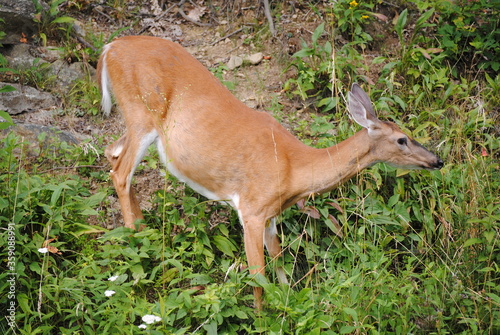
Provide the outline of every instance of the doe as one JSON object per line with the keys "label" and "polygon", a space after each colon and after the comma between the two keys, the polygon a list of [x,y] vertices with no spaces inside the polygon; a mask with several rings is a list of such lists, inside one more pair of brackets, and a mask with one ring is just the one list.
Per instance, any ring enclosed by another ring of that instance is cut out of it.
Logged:
{"label": "doe", "polygon": [[[317,149],[304,145],[267,113],[251,109],[237,99],[199,62],[177,43],[154,37],[130,36],[117,39],[106,46],[99,60],[97,74],[102,93],[102,105],[105,113],[110,114],[113,95],[124,117],[126,128],[125,134],[106,149],[105,153],[112,166],[111,176],[119,198],[125,226],[134,229],[134,221],[144,218],[131,185],[133,173],[151,144],[155,142],[162,161],[173,175],[207,198],[226,201],[236,210],[243,227],[245,251],[251,274],[264,273],[264,244],[271,257],[280,257],[281,251],[274,218],[302,198],[332,190],[362,170],[378,162],[386,162],[399,167],[422,169],[441,169],[443,161],[406,134],[394,123],[381,121],[376,117],[369,97],[357,84],[353,84],[348,96],[348,109],[352,118],[364,128],[351,137],[329,148]],[[262,288],[254,288],[255,304],[260,309]],[[288,281],[282,268],[277,268],[276,273],[281,282]]]}

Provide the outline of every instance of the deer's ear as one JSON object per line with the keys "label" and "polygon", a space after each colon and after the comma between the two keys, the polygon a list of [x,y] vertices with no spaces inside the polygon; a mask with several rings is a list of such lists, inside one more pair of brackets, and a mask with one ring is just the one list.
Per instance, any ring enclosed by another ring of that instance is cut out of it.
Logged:
{"label": "deer's ear", "polygon": [[360,125],[365,128],[369,130],[373,130],[377,128],[377,124],[380,122],[376,116],[371,102],[368,96],[361,88],[356,82],[352,86],[351,90],[348,94],[348,109],[353,119]]}

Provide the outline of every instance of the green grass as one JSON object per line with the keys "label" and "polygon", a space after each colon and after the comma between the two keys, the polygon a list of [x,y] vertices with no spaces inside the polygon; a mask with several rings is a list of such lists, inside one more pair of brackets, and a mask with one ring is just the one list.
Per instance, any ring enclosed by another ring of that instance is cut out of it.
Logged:
{"label": "green grass", "polygon": [[[138,333],[142,316],[152,314],[160,317],[162,321],[148,326],[150,333],[251,333],[396,333],[494,333],[499,329],[498,232],[500,218],[498,162],[491,157],[480,157],[462,162],[448,162],[442,171],[404,174],[382,165],[367,170],[338,190],[307,203],[319,211],[321,219],[313,219],[295,208],[285,212],[281,219],[286,270],[291,277],[291,286],[275,284],[270,266],[267,278],[251,278],[247,271],[238,271],[244,260],[241,231],[235,214],[218,205],[207,204],[188,189],[175,192],[160,190],[154,196],[157,205],[145,216],[150,226],[139,233],[120,228],[105,232],[89,224],[88,215],[94,216],[93,223],[105,220],[98,212],[106,207],[106,194],[113,191],[106,186],[99,192],[89,192],[91,180],[86,174],[71,173],[60,176],[49,173],[29,173],[46,169],[47,160],[28,164],[19,138],[10,136],[2,141],[2,200],[0,204],[2,227],[15,226],[15,272],[17,278],[15,292],[17,332],[23,334],[42,333],[83,334],[102,333],[125,334]],[[265,287],[265,309],[257,314],[252,307],[251,288],[254,284]],[[67,157],[51,164],[72,163],[71,154],[88,164],[89,160],[77,147],[62,147],[57,150]],[[7,267],[2,273],[2,292],[9,292]],[[52,239],[49,246],[56,248],[45,254],[39,252],[45,241]],[[341,233],[334,230],[331,215],[342,225]],[[8,250],[2,249],[2,266],[7,266]],[[0,236],[3,245],[7,245],[8,231],[4,229]],[[2,309],[10,303],[8,295],[2,295]],[[13,333],[4,323],[2,332]],[[104,294],[109,290],[117,292],[109,297]]]}
{"label": "green grass", "polygon": [[[5,318],[0,321],[0,332],[4,334],[316,334],[498,334],[500,330],[500,211],[499,74],[482,70],[461,72],[438,53],[427,57],[413,48],[438,28],[427,24],[416,8],[404,20],[414,20],[425,33],[408,40],[400,55],[383,55],[373,60],[382,70],[370,93],[382,118],[393,120],[428,147],[436,151],[446,163],[440,171],[402,171],[380,164],[364,171],[333,192],[306,201],[307,211],[295,206],[281,214],[279,227],[284,251],[284,267],[292,284],[278,285],[271,267],[274,261],[268,258],[267,277],[252,277],[245,267],[242,232],[236,213],[219,204],[212,203],[167,176],[167,185],[151,194],[152,209],[144,213],[148,227],[139,233],[121,227],[110,231],[100,227],[113,220],[109,195],[114,194],[100,147],[88,151],[89,145],[32,146],[12,134],[0,141],[0,246],[15,240],[15,250],[0,248],[0,308],[5,311],[14,304],[16,324],[12,329]],[[296,131],[307,144],[324,147],[345,139],[357,130],[346,116],[341,98],[326,102],[329,88],[344,91],[352,79],[363,80],[356,72],[364,49],[358,45],[371,43],[367,37],[345,46],[338,46],[336,72],[340,74],[343,64],[349,64],[349,75],[337,76],[333,86],[325,85],[326,40],[331,22],[327,22],[310,46],[290,60],[309,77],[289,83],[291,98],[303,99],[304,90],[292,85],[312,82],[323,87],[312,89],[311,96],[326,88],[316,99],[319,112],[312,114],[310,123],[295,121]],[[346,2],[341,8],[357,19],[345,31],[349,37],[358,29],[364,29],[362,15],[378,7],[363,6],[359,14]],[[264,309],[258,312],[253,309],[252,286],[264,286]],[[273,108],[280,118],[298,120],[273,100]],[[157,315],[161,320],[139,329],[145,315]],[[88,105],[95,105],[95,91],[90,88]],[[78,106],[86,106],[85,97],[78,96]],[[398,29],[410,26],[400,17]],[[313,54],[313,63],[302,55]],[[148,173],[148,165],[137,173]],[[148,164],[157,165],[154,156]],[[38,251],[47,246],[47,254]]]}

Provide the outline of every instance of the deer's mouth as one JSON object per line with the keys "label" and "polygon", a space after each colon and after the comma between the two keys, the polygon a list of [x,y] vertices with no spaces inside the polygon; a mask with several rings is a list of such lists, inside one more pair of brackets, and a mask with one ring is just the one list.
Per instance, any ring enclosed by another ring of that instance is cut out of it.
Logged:
{"label": "deer's mouth", "polygon": [[441,159],[437,159],[436,161],[431,164],[427,165],[421,165],[420,167],[421,169],[432,170],[437,170],[441,169],[444,165],[444,163]]}

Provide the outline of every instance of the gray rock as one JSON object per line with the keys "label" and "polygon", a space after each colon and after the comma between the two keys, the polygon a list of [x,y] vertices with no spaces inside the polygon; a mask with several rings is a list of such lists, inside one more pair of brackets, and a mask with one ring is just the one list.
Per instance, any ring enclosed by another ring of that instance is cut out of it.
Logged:
{"label": "gray rock", "polygon": [[69,64],[65,61],[60,59],[56,59],[58,56],[58,51],[44,48],[33,48],[28,45],[24,45],[20,44],[15,46],[8,51],[5,55],[9,63],[9,67],[19,70],[36,69],[42,68],[47,71],[47,75],[56,77],[55,86],[63,94],[67,94],[76,80],[83,79],[88,75],[92,76],[96,70],[82,62],[77,62]]}
{"label": "gray rock", "polygon": [[48,136],[45,142],[55,141],[63,141],[68,143],[77,144],[79,141],[71,134],[67,132],[62,131],[55,127],[50,127],[41,125],[33,124],[17,124],[7,129],[7,130],[14,131],[27,139],[31,139],[34,140],[30,142],[38,142],[38,138],[40,134],[44,133]]}
{"label": "gray rock", "polygon": [[253,65],[256,65],[260,63],[263,59],[263,53],[261,52],[253,54],[249,56],[245,59],[245,60],[249,62]]}
{"label": "gray rock", "polygon": [[[71,144],[77,144],[80,142],[71,133],[65,132],[57,128],[34,124],[16,124],[4,130],[0,130],[0,138],[6,137],[10,133],[14,133],[22,138],[23,142],[27,144],[25,148],[28,156],[38,156],[40,153],[42,148],[58,148],[61,142],[65,142]],[[39,137],[43,132],[46,136],[44,137]]]}
{"label": "gray rock", "polygon": [[[71,89],[75,81],[80,79],[84,79],[88,74],[85,63],[81,62],[77,62],[69,64],[63,60],[57,60],[51,64],[50,72],[57,77],[56,83],[56,87],[63,93],[68,93]],[[90,67],[90,75],[93,75],[94,69]]]}
{"label": "gray rock", "polygon": [[229,60],[227,64],[228,69],[230,70],[234,70],[236,68],[241,66],[243,62],[243,60],[241,57],[232,55]]}
{"label": "gray rock", "polygon": [[[13,46],[9,51],[5,53],[6,58],[10,67],[16,69],[27,69],[32,67],[36,58],[31,53],[31,46],[26,44],[19,44]],[[39,61],[43,62],[42,60]]]}
{"label": "gray rock", "polygon": [[11,92],[0,93],[0,110],[6,111],[10,114],[13,115],[25,112],[36,111],[36,110],[52,108],[57,105],[57,100],[49,93],[40,91],[32,87],[9,83],[0,83],[0,87],[7,85],[13,86],[16,90]]}
{"label": "gray rock", "polygon": [[0,18],[4,21],[0,23],[0,31],[4,31],[6,34],[5,38],[0,42],[3,44],[19,44],[23,38],[31,39],[33,35],[37,32],[37,28],[33,19],[36,10],[32,0],[0,0]]}

